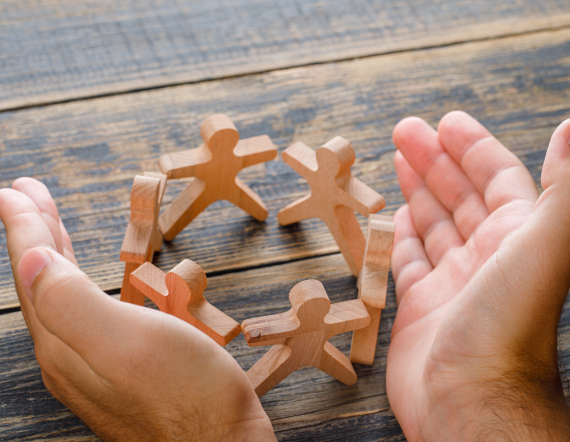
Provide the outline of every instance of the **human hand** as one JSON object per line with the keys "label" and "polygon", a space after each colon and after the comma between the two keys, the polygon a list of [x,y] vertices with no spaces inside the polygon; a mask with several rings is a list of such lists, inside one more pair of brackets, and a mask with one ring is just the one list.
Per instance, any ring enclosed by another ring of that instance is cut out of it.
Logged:
{"label": "human hand", "polygon": [[275,440],[271,425],[245,373],[226,351],[207,336],[188,324],[172,316],[150,309],[120,302],[107,295],[78,268],[70,239],[58,215],[57,209],[46,187],[38,181],[24,177],[14,182],[13,189],[0,189],[0,217],[6,228],[9,252],[17,291],[24,316],[34,342],[36,357],[40,365],[44,383],[49,391],[76,414],[104,441],[209,440]]}
{"label": "human hand", "polygon": [[437,132],[420,118],[408,118],[399,123],[393,132],[396,146],[395,166],[403,193],[408,203],[395,213],[396,233],[392,262],[398,306],[387,363],[387,391],[391,406],[408,440],[463,440],[567,440],[570,429],[570,412],[565,402],[557,364],[557,325],[570,281],[570,120],[565,121],[553,135],[542,172],[543,193],[540,197],[530,174],[518,158],[503,146],[480,124],[463,112],[452,112],[441,120]]}

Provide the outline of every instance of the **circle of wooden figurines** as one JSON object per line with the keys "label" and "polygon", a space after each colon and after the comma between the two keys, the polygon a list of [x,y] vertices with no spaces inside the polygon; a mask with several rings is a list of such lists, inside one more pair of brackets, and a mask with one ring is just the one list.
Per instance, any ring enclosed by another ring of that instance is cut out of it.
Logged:
{"label": "circle of wooden figurines", "polygon": [[[248,346],[273,346],[247,373],[257,395],[261,397],[294,371],[307,366],[314,366],[349,386],[358,380],[351,362],[373,365],[382,310],[385,306],[388,276],[395,228],[392,218],[374,214],[385,206],[384,197],[351,175],[351,167],[355,160],[354,150],[347,140],[336,136],[315,151],[299,141],[282,152],[282,159],[310,183],[310,194],[290,204],[278,212],[278,222],[284,226],[311,218],[320,218],[331,232],[352,273],[357,277],[358,299],[331,304],[324,287],[317,280],[306,280],[295,285],[290,292],[291,309],[284,313],[245,320],[241,325],[209,303],[204,296],[208,278],[199,265],[189,260],[184,260],[166,274],[152,264],[153,254],[161,249],[163,238],[170,241],[210,204],[221,199],[228,200],[259,220],[266,220],[268,212],[260,197],[236,176],[245,167],[272,160],[277,156],[277,149],[267,135],[240,140],[238,130],[226,115],[213,115],[206,119],[200,129],[204,143],[200,147],[161,156],[158,162],[161,173],[146,172],[134,179],[131,195],[131,213],[119,258],[126,263],[120,300],[143,306],[146,295],[161,310],[189,323],[221,345],[226,345],[243,331]],[[163,214],[159,215],[167,179],[195,178],[175,199]],[[328,341],[333,335],[353,331],[350,359]],[[365,239],[354,212],[369,218],[367,235]]]}

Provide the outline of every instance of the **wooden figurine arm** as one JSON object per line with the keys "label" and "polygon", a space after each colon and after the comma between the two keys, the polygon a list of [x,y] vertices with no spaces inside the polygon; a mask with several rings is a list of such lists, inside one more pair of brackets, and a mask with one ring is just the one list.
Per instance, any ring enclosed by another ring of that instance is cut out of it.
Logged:
{"label": "wooden figurine arm", "polygon": [[234,149],[234,155],[242,159],[243,168],[247,167],[274,159],[277,155],[277,150],[275,146],[272,142],[269,136],[265,135],[244,139],[239,141]]}
{"label": "wooden figurine arm", "polygon": [[331,309],[325,318],[326,330],[326,334],[329,338],[335,335],[363,328],[369,325],[371,320],[364,303],[359,299],[332,304],[331,305]]}
{"label": "wooden figurine arm", "polygon": [[291,167],[304,178],[308,180],[312,172],[317,172],[318,166],[315,152],[313,149],[301,142],[296,142],[283,151],[281,155],[284,162]]}
{"label": "wooden figurine arm", "polygon": [[[120,260],[124,262],[129,262],[141,264],[147,261],[149,247],[151,244],[154,230],[152,225],[139,224],[139,225],[129,222],[123,244],[121,248],[120,256]],[[132,238],[137,238],[133,242]]]}
{"label": "wooden figurine arm", "polygon": [[386,205],[383,196],[356,178],[351,176],[342,187],[344,191],[347,195],[343,204],[360,214],[366,217],[381,210]]}
{"label": "wooden figurine arm", "polygon": [[204,298],[196,302],[190,302],[187,307],[189,314],[203,325],[203,327],[199,324],[193,323],[193,325],[209,336],[220,345],[224,346],[241,333],[241,329],[240,324],[208,302]]}
{"label": "wooden figurine arm", "polygon": [[300,325],[292,310],[284,313],[245,320],[242,324],[242,329],[245,338],[249,346],[262,346],[283,344],[287,338],[293,336]]}
{"label": "wooden figurine arm", "polygon": [[154,172],[145,171],[144,174],[145,177],[155,178],[159,180],[160,182],[158,196],[158,205],[160,208],[165,191],[167,179],[168,178],[165,174]]}
{"label": "wooden figurine arm", "polygon": [[158,202],[160,184],[160,180],[156,178],[140,176],[136,176],[134,180],[131,195],[131,211],[126,233],[121,247],[120,256],[120,260],[124,262],[129,262],[142,264],[148,259],[149,251],[153,242],[154,231],[156,227],[156,214],[159,209]]}
{"label": "wooden figurine arm", "polygon": [[359,298],[369,307],[382,309],[385,308],[386,299],[387,283],[389,268],[382,267],[374,265],[366,265],[362,268],[361,285],[360,294]]}
{"label": "wooden figurine arm", "polygon": [[175,179],[179,178],[192,177],[196,175],[196,168],[210,161],[212,157],[210,150],[204,144],[197,148],[186,150],[169,154],[163,155],[159,158],[158,164],[162,173],[167,175],[168,179]]}
{"label": "wooden figurine arm", "polygon": [[360,277],[360,290],[359,297],[367,307],[378,308],[384,308],[386,299],[387,283],[395,231],[395,227],[391,217],[372,214],[369,220],[366,249],[363,267]]}
{"label": "wooden figurine arm", "polygon": [[168,291],[165,281],[166,273],[163,272],[151,263],[146,263],[130,274],[130,281],[132,285],[155,303],[162,312],[165,308]]}

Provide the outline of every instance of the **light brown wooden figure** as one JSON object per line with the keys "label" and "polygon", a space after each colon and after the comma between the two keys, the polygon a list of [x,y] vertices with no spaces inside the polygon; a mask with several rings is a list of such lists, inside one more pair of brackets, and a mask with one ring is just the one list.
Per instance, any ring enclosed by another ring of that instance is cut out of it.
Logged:
{"label": "light brown wooden figure", "polygon": [[285,313],[245,320],[242,324],[244,335],[249,346],[273,346],[247,373],[257,395],[261,397],[293,372],[303,367],[310,366],[316,367],[345,384],[351,385],[356,382],[357,376],[348,358],[328,341],[334,335],[365,327],[370,323],[370,318],[361,299],[331,304],[323,286],[318,280],[306,280],[295,285],[288,295],[293,308]]}
{"label": "light brown wooden figure", "polygon": [[388,276],[394,239],[395,225],[390,217],[372,214],[369,219],[364,264],[358,279],[359,297],[363,302],[371,318],[371,322],[368,327],[354,331],[351,348],[350,360],[355,363],[373,365],[375,354],[382,309],[385,309]]}
{"label": "light brown wooden figure", "polygon": [[228,116],[219,114],[208,117],[201,126],[201,133],[204,143],[198,148],[161,156],[159,160],[159,168],[171,179],[191,177],[195,178],[177,197],[160,218],[159,225],[165,239],[170,241],[207,207],[217,200],[227,200],[241,208],[255,218],[261,221],[267,218],[268,212],[260,197],[236,176],[241,170],[249,166],[268,161],[276,157],[277,151],[269,136],[265,135],[239,140],[239,133]]}
{"label": "light brown wooden figure", "polygon": [[294,143],[282,153],[283,160],[308,181],[311,190],[310,194],[290,204],[278,213],[278,220],[282,226],[315,217],[323,220],[331,232],[352,273],[357,276],[362,265],[365,246],[365,239],[354,212],[367,217],[383,208],[385,204],[384,198],[352,175],[350,169],[355,160],[354,150],[348,141],[340,137],[335,137],[315,151],[301,142]]}
{"label": "light brown wooden figure", "polygon": [[167,175],[149,172],[145,172],[145,176],[136,176],[134,180],[131,195],[131,210],[130,217],[120,254],[120,260],[125,262],[125,268],[123,282],[121,290],[121,301],[140,305],[144,305],[144,295],[137,290],[131,285],[129,275],[144,262],[151,261],[155,252],[160,251],[162,244],[162,236],[158,228],[158,218]]}
{"label": "light brown wooden figure", "polygon": [[130,275],[130,280],[133,286],[149,298],[158,306],[160,310],[181,319],[197,328],[221,345],[225,345],[241,333],[241,325],[212,305],[205,299],[203,293],[207,286],[207,277],[199,265],[189,260],[184,260],[166,274],[151,263],[144,263]]}
{"label": "light brown wooden figure", "polygon": [[[159,229],[158,224],[159,215],[160,209],[166,186],[167,178],[166,174],[145,171],[143,176],[159,179],[160,181],[158,200],[158,209],[155,213],[155,219],[154,223],[155,225],[152,242],[153,254],[162,250],[163,237]],[[152,262],[152,259],[148,260]]]}

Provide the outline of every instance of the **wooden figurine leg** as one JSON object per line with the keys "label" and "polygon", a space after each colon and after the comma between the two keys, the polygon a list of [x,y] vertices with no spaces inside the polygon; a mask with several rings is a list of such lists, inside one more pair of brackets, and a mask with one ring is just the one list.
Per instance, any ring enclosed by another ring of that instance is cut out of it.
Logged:
{"label": "wooden figurine leg", "polygon": [[284,208],[279,211],[277,216],[280,224],[285,226],[291,224],[313,217],[314,202],[310,201],[311,195],[307,195],[307,196],[295,201],[288,205]]}
{"label": "wooden figurine leg", "polygon": [[152,253],[161,251],[162,247],[163,239],[162,235],[158,230],[153,234],[152,241]]}
{"label": "wooden figurine leg", "polygon": [[130,274],[136,270],[141,264],[128,262],[125,264],[125,268],[120,300],[124,302],[128,302],[134,304],[142,306],[144,303],[145,297],[143,293],[142,293],[131,284],[130,279]]}
{"label": "wooden figurine leg", "polygon": [[178,196],[159,218],[159,226],[164,238],[168,241],[173,240],[176,236],[181,231],[208,206],[213,202],[211,198],[207,197],[205,193],[205,182],[200,179],[194,179]]}
{"label": "wooden figurine leg", "polygon": [[338,206],[335,210],[336,226],[328,226],[341,252],[354,276],[358,276],[362,267],[366,243],[365,237],[357,220],[356,216],[352,210],[344,206]]}
{"label": "wooden figurine leg", "polygon": [[235,182],[238,189],[233,195],[229,195],[229,201],[243,210],[259,221],[264,221],[268,215],[267,209],[259,196],[241,180],[236,177]]}
{"label": "wooden figurine leg", "polygon": [[328,342],[326,342],[324,348],[318,368],[341,382],[348,385],[353,385],[357,380],[357,376],[348,358],[338,349]]}
{"label": "wooden figurine leg", "polygon": [[248,370],[247,375],[258,397],[261,397],[273,388],[298,368],[295,366],[291,357],[292,351],[290,347],[286,345],[279,344],[274,346],[253,366]]}
{"label": "wooden figurine leg", "polygon": [[350,359],[353,363],[357,363],[367,365],[373,365],[375,356],[378,334],[382,309],[370,307],[366,307],[371,319],[370,325],[365,328],[353,331]]}

